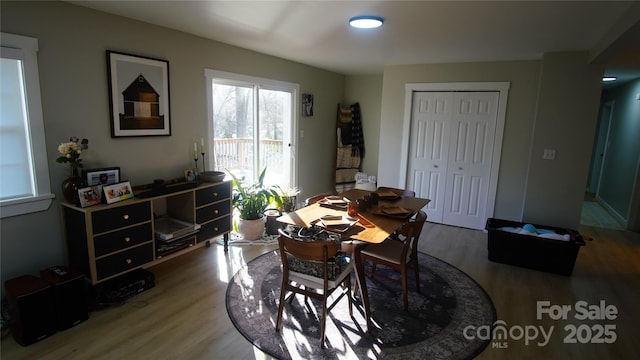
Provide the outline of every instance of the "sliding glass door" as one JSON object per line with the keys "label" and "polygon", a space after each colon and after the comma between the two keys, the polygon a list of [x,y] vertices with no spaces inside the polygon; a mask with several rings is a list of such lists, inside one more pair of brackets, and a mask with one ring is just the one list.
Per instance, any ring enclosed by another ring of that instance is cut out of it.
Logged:
{"label": "sliding glass door", "polygon": [[213,151],[212,158],[215,170],[228,172],[240,177],[244,176],[249,181],[255,181],[263,169],[267,169],[265,184],[277,184],[283,187],[291,187],[296,186],[294,145],[292,135],[295,130],[295,108],[297,92],[297,85],[218,72],[210,72],[211,77],[210,118],[212,132],[208,147]]}

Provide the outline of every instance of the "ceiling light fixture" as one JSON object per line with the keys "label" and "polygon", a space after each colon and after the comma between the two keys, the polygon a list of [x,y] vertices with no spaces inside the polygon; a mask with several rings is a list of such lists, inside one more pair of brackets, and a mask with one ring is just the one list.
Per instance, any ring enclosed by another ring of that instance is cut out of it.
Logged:
{"label": "ceiling light fixture", "polygon": [[603,77],[602,80],[603,82],[607,82],[616,81],[617,79],[617,77],[613,77],[607,76],[605,77]]}
{"label": "ceiling light fixture", "polygon": [[369,29],[381,27],[383,23],[383,19],[381,17],[373,16],[355,16],[357,17],[352,17],[349,21],[350,26],[356,28]]}

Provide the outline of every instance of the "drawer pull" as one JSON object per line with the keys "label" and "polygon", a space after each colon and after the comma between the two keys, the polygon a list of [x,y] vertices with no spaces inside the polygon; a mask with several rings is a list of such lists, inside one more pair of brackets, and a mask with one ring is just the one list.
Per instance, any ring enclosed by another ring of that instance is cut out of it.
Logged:
{"label": "drawer pull", "polygon": [[216,209],[212,212],[217,215],[219,212],[219,211],[220,210]]}
{"label": "drawer pull", "polygon": [[217,191],[216,193],[215,191],[213,194],[214,197],[217,197],[218,195]]}
{"label": "drawer pull", "polygon": [[129,265],[133,262],[132,261],[131,259],[127,259],[125,260],[128,265]]}
{"label": "drawer pull", "polygon": [[214,227],[214,231],[218,232],[217,231],[220,229],[218,227]]}
{"label": "drawer pull", "polygon": [[124,241],[128,243],[129,241],[130,243],[131,238],[128,236],[124,238]]}
{"label": "drawer pull", "polygon": [[124,214],[123,217],[124,220],[128,220],[129,219],[129,215],[128,214]]}

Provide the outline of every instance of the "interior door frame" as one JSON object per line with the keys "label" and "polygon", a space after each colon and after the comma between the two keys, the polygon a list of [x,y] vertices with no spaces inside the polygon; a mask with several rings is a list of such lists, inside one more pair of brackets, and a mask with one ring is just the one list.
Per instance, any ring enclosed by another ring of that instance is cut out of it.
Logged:
{"label": "interior door frame", "polygon": [[489,187],[485,212],[487,218],[493,217],[494,212],[501,155],[502,142],[504,133],[504,127],[510,82],[457,82],[455,83],[411,83],[405,84],[405,100],[400,163],[400,183],[406,185],[407,183],[408,161],[410,141],[410,134],[412,111],[412,101],[414,92],[445,92],[466,91],[475,92],[490,91],[499,93],[495,134],[489,182]]}

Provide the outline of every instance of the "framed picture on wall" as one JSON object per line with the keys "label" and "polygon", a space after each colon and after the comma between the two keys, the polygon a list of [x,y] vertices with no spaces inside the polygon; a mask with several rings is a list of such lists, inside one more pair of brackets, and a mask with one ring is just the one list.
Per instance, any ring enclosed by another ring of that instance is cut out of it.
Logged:
{"label": "framed picture on wall", "polygon": [[144,136],[171,136],[169,80],[169,61],[138,56],[111,51],[107,51],[107,55],[111,133],[111,137]]}
{"label": "framed picture on wall", "polygon": [[313,94],[302,94],[302,106],[303,116],[308,117],[313,116],[313,106],[314,98]]}

